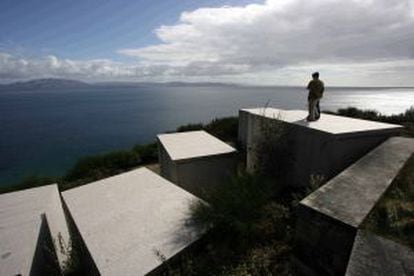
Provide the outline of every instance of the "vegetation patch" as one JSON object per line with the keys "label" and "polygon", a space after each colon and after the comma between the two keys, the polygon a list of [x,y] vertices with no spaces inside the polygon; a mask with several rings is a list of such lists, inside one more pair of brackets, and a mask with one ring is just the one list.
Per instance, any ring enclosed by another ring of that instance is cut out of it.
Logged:
{"label": "vegetation patch", "polygon": [[403,136],[414,137],[414,106],[404,112],[399,114],[391,115],[384,115],[374,110],[362,110],[357,108],[351,107],[347,107],[349,108],[340,109],[336,112],[326,112],[326,113],[344,116],[354,118],[376,121],[395,124],[399,124],[404,126],[402,133]]}
{"label": "vegetation patch", "polygon": [[414,248],[414,155],[412,155],[392,184],[390,188],[375,207],[364,223],[364,227],[366,229]]}
{"label": "vegetation patch", "polygon": [[[178,263],[169,266],[166,275],[289,275],[293,273],[290,261],[292,249],[292,242],[294,219],[291,214],[292,210],[291,206],[279,203],[279,195],[275,193],[275,182],[258,176],[244,174],[234,178],[210,193],[207,197],[208,204],[204,202],[193,202],[190,223],[202,230],[207,229],[207,233],[203,239],[203,250],[192,255],[187,255]],[[184,270],[187,274],[181,274]]]}
{"label": "vegetation patch", "polygon": [[177,128],[177,132],[193,131],[198,130],[204,130],[214,136],[221,140],[228,142],[237,143],[238,131],[238,117],[224,117],[226,118],[215,119],[210,122],[211,123],[205,124],[200,123],[184,125]]}

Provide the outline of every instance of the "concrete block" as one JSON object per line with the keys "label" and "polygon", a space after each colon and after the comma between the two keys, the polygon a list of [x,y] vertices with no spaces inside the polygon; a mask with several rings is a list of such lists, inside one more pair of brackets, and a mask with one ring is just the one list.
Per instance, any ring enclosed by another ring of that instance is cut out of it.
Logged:
{"label": "concrete block", "polygon": [[41,233],[42,223],[40,216],[28,221],[5,228],[0,228],[0,275],[40,275],[36,269],[45,265],[43,261],[36,257],[37,256],[36,252],[41,245],[42,241]]}
{"label": "concrete block", "polygon": [[257,169],[257,149],[264,138],[262,126],[277,123],[282,127],[291,149],[291,169],[289,169],[289,185],[298,186],[305,186],[309,184],[311,175],[318,175],[323,176],[325,180],[329,180],[350,165],[391,136],[397,135],[402,128],[401,126],[326,114],[322,114],[321,118],[317,121],[311,122],[306,122],[307,112],[302,110],[284,110],[272,108],[256,108],[254,109],[242,109],[239,113],[239,139],[246,149],[246,165],[248,171],[253,172]]}
{"label": "concrete block", "polygon": [[295,253],[298,266],[314,271],[316,275],[324,274],[331,275],[344,275],[356,234],[358,229],[375,205],[390,186],[392,182],[414,151],[414,139],[395,137],[389,139],[344,171],[301,201],[298,210],[298,218],[296,227],[295,246]]}
{"label": "concrete block", "polygon": [[345,275],[350,276],[375,275],[382,276],[396,275],[405,276],[414,275],[414,251],[408,247],[375,235],[359,230],[355,240],[347,270]]}
{"label": "concrete block", "polygon": [[144,275],[153,271],[161,265],[162,261],[157,252],[161,253],[167,260],[175,256],[190,246],[199,239],[200,233],[196,231],[186,223],[189,213],[189,204],[199,199],[144,167],[135,170],[95,182],[63,192],[62,195],[68,211],[84,244],[94,266],[90,269],[92,275]]}
{"label": "concrete block", "polygon": [[158,135],[159,157],[161,169],[161,175],[191,193],[201,198],[205,198],[206,193],[224,182],[231,176],[235,174],[237,163],[236,150],[230,146],[204,131],[193,131],[187,132]]}
{"label": "concrete block", "polygon": [[[47,221],[47,228],[49,229],[59,263],[62,269],[68,257],[60,250],[59,239],[68,244],[70,238],[65,216],[63,211],[59,192],[56,184],[44,186],[5,194],[0,195],[0,228],[10,232],[10,234],[16,233],[15,239],[20,239],[21,237],[18,231],[12,231],[9,229],[15,229],[21,225],[25,225],[33,221],[40,221],[40,217],[44,216]],[[6,236],[0,235],[1,242],[5,239],[7,240]],[[28,251],[31,245],[27,243]]]}

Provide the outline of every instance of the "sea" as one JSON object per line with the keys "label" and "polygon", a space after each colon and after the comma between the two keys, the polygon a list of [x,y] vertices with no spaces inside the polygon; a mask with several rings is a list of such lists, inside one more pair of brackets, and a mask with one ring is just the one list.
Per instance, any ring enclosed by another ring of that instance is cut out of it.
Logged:
{"label": "sea", "polygon": [[[258,107],[267,105],[284,109],[306,109],[307,91],[302,87],[256,87],[232,85],[186,85],[98,86],[71,88],[53,88],[0,91],[0,186],[11,185],[30,175],[45,175],[60,176],[80,158],[85,156],[105,153],[114,150],[128,149],[135,145],[155,141],[156,134],[174,130],[181,125],[191,123],[206,123],[215,118],[237,115],[240,108]],[[321,103],[322,110],[334,110],[351,106],[366,109],[376,110],[384,114],[395,114],[403,112],[414,105],[414,88],[327,88]]]}

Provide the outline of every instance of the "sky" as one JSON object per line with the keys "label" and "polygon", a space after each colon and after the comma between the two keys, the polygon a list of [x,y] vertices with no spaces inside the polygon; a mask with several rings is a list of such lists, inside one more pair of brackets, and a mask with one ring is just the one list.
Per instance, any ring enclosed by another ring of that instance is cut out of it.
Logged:
{"label": "sky", "polygon": [[111,1],[93,0],[1,0],[0,5],[0,82],[4,83],[22,80],[53,77],[75,79],[92,82],[99,81],[190,81],[226,82],[261,85],[304,85],[313,71],[319,71],[324,82],[332,86],[414,86],[414,0],[149,0],[116,0]]}

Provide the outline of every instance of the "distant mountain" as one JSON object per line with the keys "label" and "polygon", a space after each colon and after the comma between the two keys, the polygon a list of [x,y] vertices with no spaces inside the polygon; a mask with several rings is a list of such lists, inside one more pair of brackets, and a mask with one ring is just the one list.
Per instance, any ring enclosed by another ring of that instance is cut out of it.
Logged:
{"label": "distant mountain", "polygon": [[17,82],[8,84],[1,84],[0,89],[5,90],[3,89],[13,90],[20,89],[24,90],[35,89],[68,88],[74,88],[89,87],[90,84],[83,82],[75,80],[66,79],[52,78],[46,78],[44,79],[38,79],[26,81]]}
{"label": "distant mountain", "polygon": [[93,85],[97,86],[101,86],[130,87],[145,87],[152,86],[173,87],[202,87],[229,86],[237,86],[237,84],[231,84],[215,82],[160,82],[135,82],[117,81],[113,81],[111,82],[98,82],[93,84]]}

